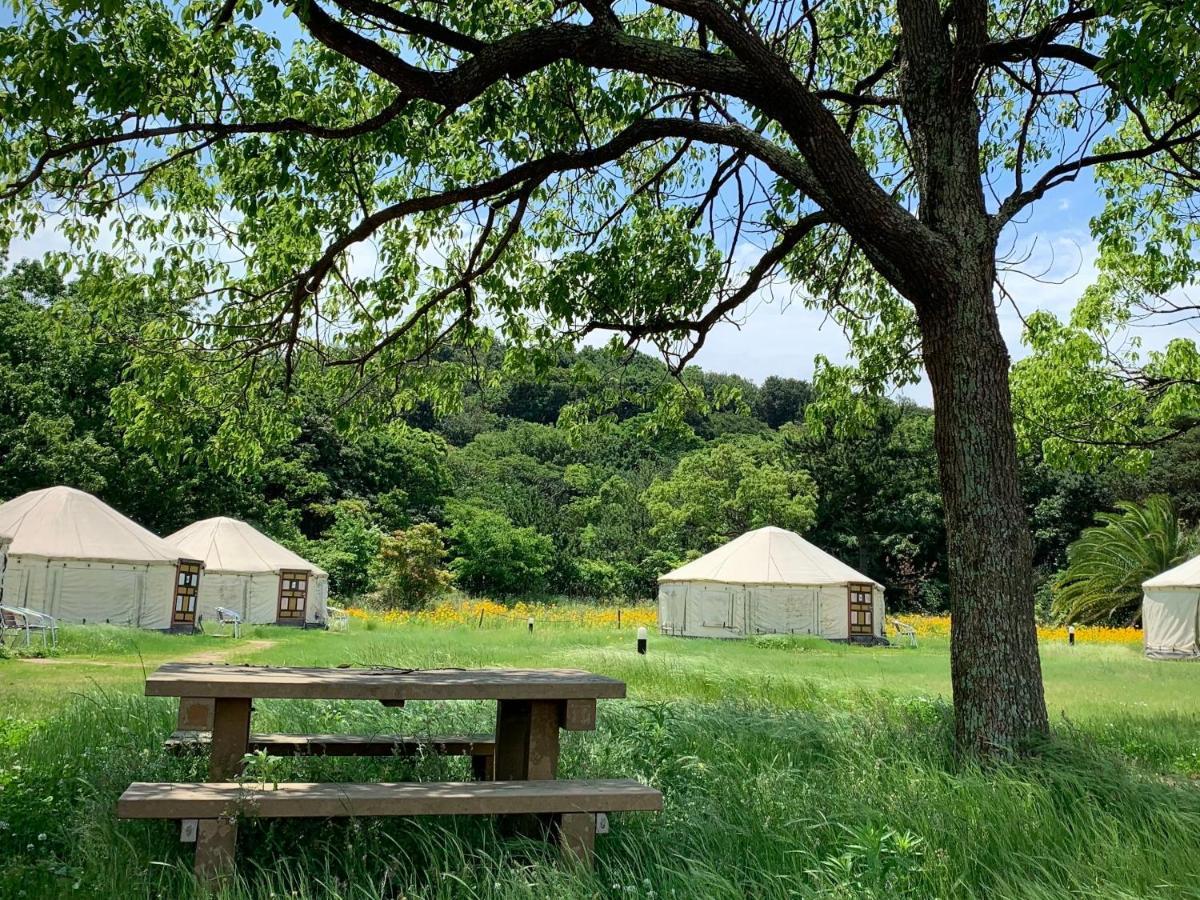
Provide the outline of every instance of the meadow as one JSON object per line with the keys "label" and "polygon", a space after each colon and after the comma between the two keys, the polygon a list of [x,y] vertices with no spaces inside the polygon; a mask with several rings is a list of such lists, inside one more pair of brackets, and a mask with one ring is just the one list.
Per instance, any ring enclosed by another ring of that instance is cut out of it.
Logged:
{"label": "meadow", "polygon": [[[0,659],[0,897],[198,897],[190,875],[190,853],[170,823],[116,822],[113,803],[130,781],[202,779],[203,759],[169,756],[160,745],[173,726],[172,702],[142,696],[142,674],[166,660],[190,658],[219,663],[406,666],[575,666],[622,678],[630,699],[602,703],[597,732],[564,734],[563,776],[635,776],[664,790],[664,814],[615,816],[593,874],[564,869],[544,847],[504,836],[490,822],[464,819],[251,823],[243,826],[238,879],[223,895],[238,898],[777,897],[1200,897],[1200,666],[1143,660],[1135,634],[1083,632],[1074,648],[1054,631],[1043,635],[1042,656],[1056,736],[1033,757],[984,769],[955,759],[950,747],[949,657],[943,622],[920,620],[920,647],[859,648],[779,635],[729,643],[652,635],[647,656],[634,652],[635,629],[651,612],[625,609],[620,630],[613,612],[582,607],[512,609],[461,604],[420,616],[355,616],[347,634],[248,627],[241,638],[161,635],[113,628],[66,629],[52,659]],[[265,730],[430,733],[489,729],[495,708],[485,703],[413,703],[399,711],[365,703],[264,701],[256,704],[256,728]],[[465,778],[465,761],[431,756],[410,760],[288,759],[281,767],[289,780]]]}

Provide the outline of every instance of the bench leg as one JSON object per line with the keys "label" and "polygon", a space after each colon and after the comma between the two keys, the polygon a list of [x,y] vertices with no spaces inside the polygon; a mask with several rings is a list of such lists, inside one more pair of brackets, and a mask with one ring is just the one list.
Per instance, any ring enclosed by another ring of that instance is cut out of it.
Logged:
{"label": "bench leg", "polygon": [[221,880],[233,875],[237,830],[237,822],[232,819],[202,819],[198,824],[194,870],[198,879],[211,887],[217,886]]}
{"label": "bench leg", "polygon": [[491,781],[495,780],[494,762],[494,756],[490,754],[477,754],[471,756],[472,764],[472,778],[476,781]]}
{"label": "bench leg", "polygon": [[595,813],[570,813],[559,816],[556,829],[559,848],[565,861],[583,866],[588,869],[592,868],[594,860],[594,849],[596,826]]}
{"label": "bench leg", "polygon": [[216,698],[215,703],[209,769],[209,781],[222,782],[231,780],[241,773],[244,763],[243,758],[248,751],[250,727],[251,703],[250,698]]}

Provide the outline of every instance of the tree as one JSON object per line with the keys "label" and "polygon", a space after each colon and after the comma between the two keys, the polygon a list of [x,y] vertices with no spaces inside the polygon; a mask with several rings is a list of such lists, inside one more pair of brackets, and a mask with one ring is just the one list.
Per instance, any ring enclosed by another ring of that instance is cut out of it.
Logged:
{"label": "tree", "polygon": [[912,600],[917,608],[943,611],[946,605],[944,516],[937,482],[932,413],[911,404],[875,401],[870,426],[841,434],[827,424],[817,423],[801,428],[786,426],[780,431],[791,464],[807,469],[820,487],[816,521],[808,536],[814,543],[885,583],[892,602]]}
{"label": "tree", "polygon": [[297,550],[327,571],[329,575],[331,592],[343,598],[352,598],[367,592],[371,586],[371,571],[378,555],[383,534],[372,520],[367,504],[361,501],[343,500],[335,504],[330,511],[333,521],[320,539],[310,541],[302,539],[295,541]]}
{"label": "tree", "polygon": [[1115,496],[1131,496],[1123,492],[1114,492],[1112,479],[1090,473],[1052,467],[1042,460],[1025,458],[1023,462],[1023,479],[1033,540],[1036,570],[1041,582],[1067,566],[1067,550],[1092,523],[1097,513],[1113,506]]}
{"label": "tree", "polygon": [[444,566],[447,554],[439,527],[431,523],[421,523],[408,529],[396,531],[382,539],[376,566],[377,599],[386,606],[407,609],[421,609],[446,590],[453,576]]}
{"label": "tree", "polygon": [[[4,70],[0,156],[5,233],[27,231],[52,210],[64,233],[87,245],[104,219],[118,246],[146,263],[154,284],[196,301],[190,314],[154,329],[156,351],[172,338],[202,344],[218,376],[252,388],[262,354],[278,356],[286,384],[307,346],[364,381],[363,395],[450,397],[462,364],[434,365],[439,340],[484,350],[489,339],[475,326],[485,311],[510,341],[550,347],[598,330],[656,344],[679,370],[694,358],[707,335],[782,272],[803,297],[824,307],[851,335],[865,388],[913,378],[919,358],[932,384],[953,608],[952,671],[959,747],[991,754],[1048,729],[1034,628],[1031,547],[1020,491],[1006,349],[996,315],[997,247],[1032,205],[1089,169],[1113,181],[1114,214],[1096,221],[1138,226],[1150,177],[1184,192],[1199,131],[1195,0],[897,0],[893,3],[658,0],[625,8],[594,0],[570,4],[395,4],[379,0],[276,0],[289,17],[286,34],[271,34],[259,0],[20,2],[0,44]],[[174,407],[178,382],[160,361],[159,377],[144,379],[148,405]],[[356,265],[371,240],[375,266]]]}
{"label": "tree", "polygon": [[1180,527],[1170,500],[1158,494],[1140,504],[1124,501],[1117,504],[1118,512],[1097,514],[1100,526],[1086,529],[1068,551],[1068,566],[1053,593],[1053,611],[1060,620],[1067,622],[1134,624],[1141,616],[1142,582],[1190,558],[1195,544],[1194,535]]}
{"label": "tree", "polygon": [[550,538],[530,527],[517,527],[501,513],[457,502],[448,509],[452,525],[448,534],[453,553],[450,567],[460,585],[469,590],[506,596],[522,593],[536,593],[542,589],[555,557],[553,542]]}
{"label": "tree", "polygon": [[679,553],[704,553],[751,529],[771,525],[797,531],[807,530],[815,520],[817,488],[805,470],[785,467],[779,458],[778,448],[772,443],[754,441],[746,446],[723,441],[684,456],[668,478],[657,480],[647,490],[643,498],[653,523],[652,535]]}
{"label": "tree", "polygon": [[1191,526],[1200,525],[1200,428],[1194,428],[1156,447],[1148,468],[1144,471],[1128,478],[1119,496],[1144,498],[1157,492],[1170,496],[1180,518]]}
{"label": "tree", "polygon": [[755,408],[759,417],[772,428],[778,428],[786,423],[803,421],[805,409],[814,397],[810,383],[798,379],[770,376],[764,380],[756,399]]}

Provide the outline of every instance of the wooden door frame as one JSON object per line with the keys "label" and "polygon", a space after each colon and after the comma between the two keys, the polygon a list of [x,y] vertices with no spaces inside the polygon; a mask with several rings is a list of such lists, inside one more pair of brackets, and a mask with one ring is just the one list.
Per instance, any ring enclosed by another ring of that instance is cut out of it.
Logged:
{"label": "wooden door frame", "polygon": [[[280,570],[278,581],[276,612],[276,624],[303,626],[307,620],[309,592],[312,582],[312,572],[304,570]],[[281,617],[285,589],[284,587],[285,581],[299,581],[303,579],[303,605],[300,610],[300,616]]]}
{"label": "wooden door frame", "polygon": [[[203,573],[204,565],[203,560],[181,559],[177,561],[174,573],[171,596],[171,613],[170,626],[171,630],[189,628],[194,630],[197,622],[199,593],[199,583]],[[179,617],[180,612],[177,607],[181,596],[188,598],[190,602],[190,617],[186,618]],[[180,576],[185,574],[195,576],[195,584],[180,585]],[[191,592],[181,594],[180,589],[185,587]]]}
{"label": "wooden door frame", "polygon": [[[847,591],[847,620],[848,630],[847,634],[848,640],[865,637],[874,637],[874,585],[866,583],[848,583],[846,587]],[[852,598],[855,593],[865,593],[869,598],[867,609],[869,618],[868,629],[866,633],[855,633],[854,629],[855,625],[853,621],[854,603]]]}

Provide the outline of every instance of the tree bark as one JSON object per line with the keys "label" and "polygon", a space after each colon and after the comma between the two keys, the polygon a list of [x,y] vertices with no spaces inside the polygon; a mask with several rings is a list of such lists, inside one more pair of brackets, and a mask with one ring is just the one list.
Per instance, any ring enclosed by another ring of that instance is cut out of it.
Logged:
{"label": "tree bark", "polygon": [[927,306],[920,314],[925,365],[932,385],[935,409],[935,438],[947,528],[949,577],[952,602],[951,661],[957,747],[961,751],[990,757],[1018,750],[1048,730],[1034,614],[1031,542],[1019,480],[1009,385],[1009,355],[1000,331],[992,292],[993,258],[985,249],[966,261],[954,279],[959,285],[957,295]]}

